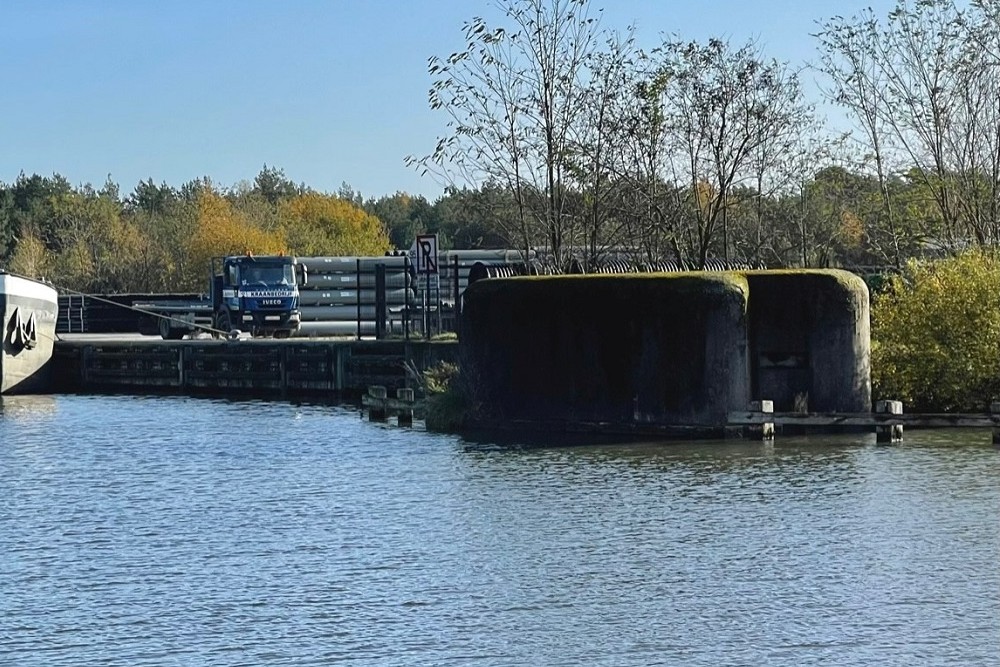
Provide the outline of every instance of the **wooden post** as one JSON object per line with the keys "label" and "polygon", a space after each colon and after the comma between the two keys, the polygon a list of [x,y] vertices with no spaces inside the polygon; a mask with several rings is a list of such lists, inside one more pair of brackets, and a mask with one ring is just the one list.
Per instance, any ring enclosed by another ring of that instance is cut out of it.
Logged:
{"label": "wooden post", "polygon": [[334,372],[334,391],[339,392],[343,392],[347,386],[347,360],[350,356],[351,349],[350,345],[344,344],[338,344],[332,347],[332,354],[334,358],[335,371]]}
{"label": "wooden post", "polygon": [[[893,443],[902,441],[903,437],[903,424],[881,424],[876,426],[876,442],[883,443]],[[885,400],[876,402],[876,414],[903,415],[903,406],[901,401]]]}
{"label": "wooden post", "polygon": [[384,421],[387,417],[386,405],[387,391],[385,386],[369,386],[368,391],[369,399],[375,399],[369,401],[369,421]]}
{"label": "wooden post", "polygon": [[[753,425],[748,427],[747,432],[749,437],[754,440],[773,441],[775,430],[773,421],[771,422],[766,421],[758,425]],[[769,400],[751,401],[749,408],[751,412],[758,413],[765,417],[772,416],[774,411],[773,405],[773,401]]]}
{"label": "wooden post", "polygon": [[992,439],[993,444],[1000,445],[1000,401],[996,401],[990,403],[990,413],[993,420]]}
{"label": "wooden post", "polygon": [[178,372],[177,379],[177,387],[182,389],[186,388],[187,374],[187,369],[189,362],[189,346],[185,346],[181,345],[176,347]]}
{"label": "wooden post", "polygon": [[400,405],[398,410],[397,423],[401,426],[408,426],[412,425],[413,419],[413,412],[414,390],[411,388],[397,388],[397,399],[406,405]]}
{"label": "wooden post", "polygon": [[289,388],[289,384],[288,380],[289,374],[289,370],[288,351],[290,346],[286,345],[279,346],[278,362],[279,372],[279,388],[280,394],[283,398],[287,396]]}
{"label": "wooden post", "polygon": [[93,350],[92,346],[88,345],[83,347],[81,354],[80,377],[84,389],[89,389],[90,373],[90,366],[93,354]]}

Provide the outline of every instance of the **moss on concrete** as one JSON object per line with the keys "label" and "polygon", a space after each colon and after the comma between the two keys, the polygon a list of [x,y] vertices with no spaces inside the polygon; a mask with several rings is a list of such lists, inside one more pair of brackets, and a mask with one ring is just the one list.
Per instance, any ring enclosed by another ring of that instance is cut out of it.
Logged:
{"label": "moss on concrete", "polygon": [[686,273],[531,277],[480,281],[469,287],[464,298],[462,344],[465,351],[463,374],[468,370],[480,392],[481,404],[490,417],[541,420],[718,424],[730,409],[741,409],[747,404],[745,322],[748,289],[746,277],[738,273]]}
{"label": "moss on concrete", "polygon": [[751,392],[754,398],[774,400],[776,411],[845,412],[860,412],[871,410],[869,297],[867,286],[861,278],[849,272],[837,270],[750,271],[745,274],[750,288],[747,337],[750,350]]}

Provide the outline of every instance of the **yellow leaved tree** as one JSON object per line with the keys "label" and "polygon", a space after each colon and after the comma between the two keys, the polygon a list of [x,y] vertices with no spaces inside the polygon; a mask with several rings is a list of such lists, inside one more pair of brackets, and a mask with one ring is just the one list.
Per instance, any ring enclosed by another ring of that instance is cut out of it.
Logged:
{"label": "yellow leaved tree", "polygon": [[891,278],[886,289],[874,295],[872,312],[872,377],[876,397],[900,399],[913,411],[955,411],[978,412],[985,410],[992,400],[1000,399],[1000,255],[980,250],[933,262],[912,260],[905,265],[901,274]]}
{"label": "yellow leaved tree", "polygon": [[212,258],[247,253],[262,255],[286,254],[288,249],[281,231],[266,231],[252,224],[233,208],[228,199],[205,187],[197,196],[197,212],[194,233],[188,241],[188,249],[191,271],[197,273],[191,277],[195,284],[205,283],[208,263]]}
{"label": "yellow leaved tree", "polygon": [[353,203],[335,196],[316,193],[306,193],[280,202],[278,212],[279,221],[291,252],[300,256],[372,256],[381,255],[390,248],[389,238],[382,222]]}
{"label": "yellow leaved tree", "polygon": [[50,202],[54,232],[50,240],[53,256],[51,277],[57,284],[72,289],[95,293],[116,293],[126,291],[140,283],[148,268],[144,263],[150,244],[135,225],[123,217],[116,196],[85,190],[81,192],[70,192],[52,197]]}
{"label": "yellow leaved tree", "polygon": [[13,273],[37,279],[46,278],[52,276],[55,262],[54,257],[47,249],[44,243],[37,234],[30,230],[23,232],[8,267]]}

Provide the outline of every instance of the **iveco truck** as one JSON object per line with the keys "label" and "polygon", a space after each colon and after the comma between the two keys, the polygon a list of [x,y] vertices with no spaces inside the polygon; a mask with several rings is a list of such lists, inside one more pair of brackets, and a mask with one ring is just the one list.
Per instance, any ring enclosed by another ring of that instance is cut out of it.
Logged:
{"label": "iveco truck", "polygon": [[133,306],[156,317],[158,321],[158,330],[163,339],[176,340],[189,333],[206,332],[216,337],[224,336],[236,339],[243,331],[254,337],[268,337],[283,338],[293,335],[300,328],[299,287],[308,281],[306,267],[290,256],[256,256],[249,254],[216,258],[211,261],[208,298],[189,301],[135,302]]}

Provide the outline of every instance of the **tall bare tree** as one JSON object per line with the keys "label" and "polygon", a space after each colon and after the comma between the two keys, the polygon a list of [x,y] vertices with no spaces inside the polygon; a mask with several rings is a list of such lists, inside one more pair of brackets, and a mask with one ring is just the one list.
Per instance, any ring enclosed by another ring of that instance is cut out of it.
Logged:
{"label": "tall bare tree", "polygon": [[631,87],[639,54],[635,47],[631,28],[626,34],[608,34],[604,50],[592,52],[588,57],[589,80],[585,86],[574,134],[574,141],[568,161],[570,175],[581,196],[579,230],[574,239],[574,244],[580,247],[579,258],[587,271],[600,266],[609,255],[622,247],[632,245],[635,239],[627,233],[627,226],[616,204],[622,167],[621,162],[621,147],[632,128]]}
{"label": "tall bare tree", "polygon": [[981,243],[1000,244],[1000,102],[1000,8],[995,1],[975,0],[970,7],[959,15],[960,37],[963,42],[963,55],[958,65],[957,103],[954,122],[949,124],[949,145],[957,164],[956,175],[962,192],[966,194],[959,202],[972,233]]}
{"label": "tall bare tree", "polygon": [[[869,10],[851,18],[837,17],[820,24],[821,69],[833,81],[828,91],[830,98],[848,110],[861,128],[882,187],[886,230],[893,246],[885,256],[898,265],[902,255],[900,244],[916,240],[953,249],[969,241],[984,243],[989,232],[982,226],[969,177],[978,182],[981,175],[980,147],[993,128],[995,84],[990,83],[979,56],[969,48],[970,36],[966,16],[952,0],[921,0],[913,4],[901,0],[882,22]],[[899,174],[915,177],[931,197],[937,212],[936,220],[925,220],[919,228],[904,228],[894,208],[888,185]]]}
{"label": "tall bare tree", "polygon": [[564,247],[571,230],[571,217],[567,212],[567,164],[577,113],[582,104],[588,56],[594,49],[599,23],[591,14],[588,0],[500,0],[494,4],[508,25],[493,28],[482,18],[475,18],[465,25],[466,48],[445,58],[431,57],[428,68],[434,80],[430,93],[430,106],[448,113],[448,135],[439,139],[431,156],[407,158],[408,163],[435,174],[452,186],[501,183],[514,194],[517,216],[508,222],[508,236],[520,239],[525,250],[539,241],[546,242],[557,262],[565,263]]}
{"label": "tall bare tree", "polygon": [[732,203],[730,196],[735,187],[765,181],[772,161],[805,126],[809,111],[796,76],[784,64],[765,59],[753,41],[736,49],[721,39],[711,39],[705,44],[667,40],[653,55],[657,58],[665,111],[665,140],[670,155],[671,180],[688,186],[678,192],[684,194],[690,224],[686,231],[686,245],[696,262],[704,265],[721,232],[721,254],[729,260],[731,248],[729,214]]}

